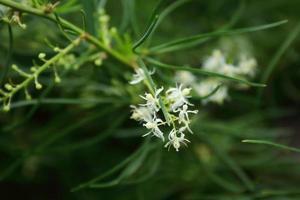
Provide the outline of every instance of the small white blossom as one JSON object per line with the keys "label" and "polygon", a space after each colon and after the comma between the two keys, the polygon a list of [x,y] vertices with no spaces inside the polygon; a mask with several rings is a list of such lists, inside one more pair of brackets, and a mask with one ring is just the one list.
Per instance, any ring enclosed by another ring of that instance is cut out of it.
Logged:
{"label": "small white blossom", "polygon": [[196,82],[196,78],[191,72],[187,71],[180,71],[176,73],[175,78],[176,81],[181,83],[185,86],[188,86]]}
{"label": "small white blossom", "polygon": [[[172,129],[171,132],[170,132],[168,137],[169,141],[166,143],[165,148],[169,147],[168,148],[168,149],[172,146],[174,147],[176,151],[179,151],[180,145],[181,147],[181,143],[187,146],[186,142],[191,142],[185,138],[185,134],[183,132],[185,129],[185,127],[180,128],[178,131],[176,129]],[[181,134],[180,135],[178,138],[177,133],[177,132]]]}
{"label": "small white blossom", "polygon": [[229,76],[234,76],[241,75],[253,77],[255,75],[257,63],[255,59],[253,58],[247,58],[247,56],[246,55],[242,55],[239,61],[236,65],[231,63],[226,62],[226,58],[223,53],[219,50],[214,50],[211,56],[206,59],[203,65],[203,68],[207,70],[212,71],[223,74]]}
{"label": "small white blossom", "polygon": [[208,100],[216,103],[220,105],[223,104],[226,99],[229,99],[228,91],[228,87],[226,86],[221,86],[216,93],[209,97]]}
{"label": "small white blossom", "polygon": [[238,69],[238,73],[242,75],[247,75],[251,77],[253,77],[254,76],[256,72],[257,62],[255,58],[247,58],[246,56],[242,56],[239,62],[237,69]]}
{"label": "small white blossom", "polygon": [[132,84],[136,84],[144,80],[145,78],[145,74],[143,70],[144,69],[138,68],[136,69],[135,70],[135,74],[133,74],[133,76],[132,80],[128,83]]}
{"label": "small white blossom", "polygon": [[237,75],[239,71],[237,67],[231,64],[229,64],[225,63],[224,65],[220,66],[220,69],[216,72],[229,76],[235,76]]}
{"label": "small white blossom", "polygon": [[184,127],[186,127],[188,131],[192,133],[192,131],[189,126],[190,121],[189,117],[189,113],[196,114],[198,113],[198,110],[188,110],[188,106],[187,105],[183,105],[182,108],[180,108],[174,112],[179,112],[178,116],[178,120],[179,124],[183,123],[184,125]]}
{"label": "small white blossom", "polygon": [[[135,75],[134,73],[132,79],[129,83],[133,85],[138,83],[144,80],[146,77],[144,70],[140,68],[136,68],[135,71]],[[155,73],[154,69],[153,71],[150,71],[149,74],[151,75]]]}
{"label": "small white blossom", "polygon": [[[199,96],[204,97],[210,95],[202,101],[204,104],[209,102],[213,102],[219,104],[223,104],[224,101],[229,98],[228,93],[228,87],[225,85],[221,85],[222,83],[219,79],[211,78],[204,80],[198,84],[194,86],[194,88],[196,92]],[[211,96],[210,94],[218,87],[219,86],[218,90],[213,94]]]}
{"label": "small white blossom", "polygon": [[148,129],[149,129],[151,130],[147,133],[143,135],[143,137],[148,135],[152,133],[153,133],[153,135],[157,137],[162,139],[163,142],[165,140],[163,134],[163,133],[159,128],[159,126],[164,124],[164,123],[161,119],[157,118],[153,118],[149,121],[148,121],[142,125],[144,126]]}
{"label": "small white blossom", "polygon": [[210,71],[218,71],[222,66],[226,64],[225,56],[224,56],[220,50],[214,50],[211,56],[209,57],[204,61],[203,68]]}
{"label": "small white blossom", "polygon": [[139,96],[142,98],[147,101],[146,102],[145,104],[141,104],[142,106],[146,106],[147,107],[151,110],[153,110],[153,112],[158,112],[160,109],[159,104],[159,100],[158,95],[163,91],[163,87],[162,87],[155,92],[155,96],[153,98],[153,95],[149,93],[145,93],[145,96]]}
{"label": "small white blossom", "polygon": [[[158,117],[161,116],[165,116],[163,112],[159,111],[162,109],[159,100],[160,100],[159,96],[163,90],[163,86],[157,90],[155,90],[155,94],[145,93],[145,95],[140,97],[145,100],[145,103],[138,106],[131,106],[132,110],[132,114],[131,118],[136,120],[142,122],[142,124],[148,131],[143,137],[150,135],[159,138],[165,143],[165,137],[164,133],[161,129],[161,127],[172,127],[167,138],[168,140],[165,146],[169,149],[172,145],[178,152],[182,144],[187,145],[186,143],[190,141],[185,138],[184,130],[185,131],[187,130],[192,133],[192,131],[189,126],[190,122],[190,114],[195,114],[199,111],[195,110],[188,110],[188,105],[193,105],[188,102],[189,95],[192,88],[183,88],[183,84],[181,84],[167,90],[162,98],[163,99],[162,103],[167,104],[164,106],[170,106],[170,109],[165,111],[170,118],[169,118],[173,123],[167,123],[164,119]],[[176,129],[177,125],[182,128]]]}
{"label": "small white blossom", "polygon": [[192,104],[188,102],[188,98],[190,98],[190,96],[187,96],[190,94],[191,88],[182,88],[182,84],[181,84],[178,86],[177,84],[176,88],[171,88],[166,91],[167,98],[170,102],[171,100],[171,109],[173,112],[183,105],[184,104],[192,105]]}
{"label": "small white blossom", "polygon": [[226,62],[226,58],[224,54],[219,50],[214,50],[211,56],[206,59],[203,65],[203,68],[209,71],[211,71],[223,74],[229,76],[235,76],[238,72],[239,71],[237,67],[232,64]]}
{"label": "small white blossom", "polygon": [[133,119],[137,121],[143,121],[148,122],[146,121],[151,121],[153,117],[152,118],[153,114],[151,109],[150,111],[147,107],[138,107],[131,105],[130,107],[132,108],[132,112],[131,119]]}

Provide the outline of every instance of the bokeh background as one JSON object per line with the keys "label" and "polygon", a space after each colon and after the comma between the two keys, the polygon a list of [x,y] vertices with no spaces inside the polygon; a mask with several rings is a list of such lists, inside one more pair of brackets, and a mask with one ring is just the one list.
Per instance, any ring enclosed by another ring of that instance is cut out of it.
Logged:
{"label": "bokeh background", "polygon": [[[159,59],[173,63],[187,63],[193,66],[200,65],[205,57],[220,46],[231,49],[247,48],[256,58],[258,62],[257,82],[266,82],[267,88],[251,88],[245,91],[230,91],[231,100],[221,105],[210,104],[202,107],[199,100],[195,99],[193,103],[199,105],[199,113],[193,121],[194,135],[190,136],[191,143],[179,152],[167,151],[162,144],[151,139],[147,142],[142,136],[145,130],[130,118],[131,93],[144,91],[140,88],[133,90],[128,85],[128,78],[132,72],[121,64],[109,58],[99,68],[92,62],[85,62],[77,69],[73,69],[76,62],[70,65],[71,70],[61,70],[62,84],[54,85],[49,73],[40,77],[44,87],[42,91],[32,92],[36,101],[27,104],[21,94],[15,98],[15,107],[9,113],[1,112],[0,117],[0,199],[47,200],[70,199],[91,200],[95,199],[124,200],[138,199],[142,200],[165,199],[219,199],[223,200],[282,199],[300,199],[300,165],[299,154],[265,145],[241,143],[245,139],[261,139],[299,147],[300,111],[300,12],[300,0],[246,1],[222,0],[204,1],[190,0],[180,6],[169,15],[165,17],[151,38],[150,46],[185,36],[213,31],[232,22],[232,29],[260,25],[286,19],[290,22],[276,28],[245,34],[217,37],[190,48],[156,55]],[[27,24],[26,30],[13,26],[13,46],[10,62],[29,68],[40,52],[46,52],[48,56],[54,53],[45,42],[45,38],[63,47],[68,43],[62,36],[56,24],[32,15],[25,15],[22,21]],[[138,40],[145,29],[157,1],[153,0],[142,1],[136,0],[108,0],[105,8],[111,19],[110,23],[123,34],[127,33],[132,41]],[[86,14],[86,30],[92,34],[96,34],[97,28],[95,14],[99,8],[99,0],[77,0],[69,7],[60,10],[59,15],[80,26],[82,22],[81,8]],[[130,163],[106,177],[101,182],[112,182],[111,186],[103,188],[87,188],[71,193],[72,188],[104,173],[130,158]],[[8,50],[9,38],[6,23],[0,23],[0,71],[3,71]],[[158,81],[170,75],[170,71],[158,70]],[[78,57],[84,54],[87,48],[84,44],[73,53]],[[140,157],[133,153],[143,145],[147,146]],[[18,77],[10,71],[6,80]],[[94,102],[85,102],[79,99],[98,99]],[[65,0],[60,5],[68,4]]]}

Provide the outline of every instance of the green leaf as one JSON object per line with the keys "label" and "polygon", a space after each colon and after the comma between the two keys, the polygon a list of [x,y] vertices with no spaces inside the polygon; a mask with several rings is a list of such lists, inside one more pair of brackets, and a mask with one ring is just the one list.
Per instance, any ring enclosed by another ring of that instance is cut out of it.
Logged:
{"label": "green leaf", "polygon": [[135,50],[144,43],[149,36],[153,30],[155,26],[158,21],[159,16],[157,15],[156,15],[151,23],[148,27],[143,35],[133,46],[132,50],[133,52],[138,54],[139,53]]}
{"label": "green leaf", "polygon": [[216,86],[211,92],[204,96],[201,96],[197,98],[198,97],[194,97],[194,99],[198,99],[202,100],[210,97],[214,95],[222,86],[222,84],[219,84],[221,85]]}
{"label": "green leaf", "polygon": [[[97,104],[118,104],[124,102],[123,100],[118,100],[115,98],[84,98],[80,99],[72,98],[41,98],[43,99],[38,100],[40,99],[25,100],[14,102],[11,105],[11,109],[16,108],[33,105],[42,104],[54,104],[73,105],[87,105],[92,104],[90,105]],[[3,106],[0,106],[0,108],[1,110]]]}
{"label": "green leaf", "polygon": [[15,170],[21,166],[23,162],[26,157],[25,156],[18,159],[8,166],[6,169],[0,171],[3,171],[0,174],[0,181],[2,181],[11,175]]}
{"label": "green leaf", "polygon": [[[143,182],[147,180],[153,176],[158,170],[160,166],[162,154],[162,149],[158,148],[160,149],[156,150],[156,153],[154,153],[154,156],[151,152],[150,159],[149,158],[147,162],[150,163],[147,167],[150,168],[144,173],[140,173],[144,175],[142,175],[139,177],[137,177],[133,180],[126,180],[122,181],[122,184],[135,184]],[[151,157],[152,155],[152,159]],[[145,163],[144,164],[145,166]]]}
{"label": "green leaf", "polygon": [[[153,52],[150,49],[150,53],[161,54],[179,50],[183,50],[189,48],[191,48],[200,44],[204,43],[208,41],[213,38],[204,38],[196,41],[186,42],[188,43],[183,43],[178,45],[172,46]],[[238,20],[243,12],[245,7],[245,2],[246,1],[242,0],[239,5],[238,8],[232,16],[228,23],[218,29],[218,31],[223,31],[228,29],[234,25]],[[161,13],[160,16],[158,23],[155,25],[158,26],[161,21],[171,12],[178,7],[190,1],[191,0],[180,0],[182,1],[178,1],[172,4]],[[156,28],[156,26],[149,37],[148,41],[151,40],[151,35],[155,32]]]}
{"label": "green leaf", "polygon": [[204,131],[200,131],[195,135],[202,139],[205,143],[211,147],[211,148],[220,159],[233,171],[249,191],[253,191],[254,189],[254,184],[252,181],[243,170],[224,150],[220,148],[218,144],[211,139],[208,134],[203,132]]}
{"label": "green leaf", "polygon": [[179,7],[193,0],[178,0],[171,4],[162,11],[161,12],[159,15],[159,18],[149,37],[147,41],[149,43],[151,42],[152,36],[157,28],[163,20],[166,17],[175,10]]}
{"label": "green leaf", "polygon": [[121,126],[125,119],[127,119],[127,113],[123,114],[122,114],[118,117],[111,123],[107,129],[93,137],[82,141],[64,145],[59,147],[56,147],[49,149],[49,151],[68,152],[76,150],[83,148],[90,147],[96,144],[97,144],[108,137],[115,132],[116,129],[120,126]]}
{"label": "green leaf", "polygon": [[232,30],[222,30],[214,32],[206,33],[192,36],[176,40],[169,42],[156,46],[153,47],[149,49],[150,52],[154,52],[161,51],[167,48],[173,48],[179,45],[185,44],[186,43],[190,43],[197,42],[202,39],[207,38],[217,37],[221,36],[230,35],[240,34],[254,32],[267,29],[273,28],[279,26],[288,22],[288,20],[283,20],[281,21],[280,21],[263,25],[251,27],[243,28]]}
{"label": "green leaf", "polygon": [[67,0],[69,1],[65,1],[60,4],[59,5],[55,10],[56,12],[61,14],[65,14],[78,11],[83,8],[81,6],[80,4],[79,6],[77,0]]}
{"label": "green leaf", "polygon": [[272,142],[264,140],[252,140],[246,139],[248,140],[242,140],[243,143],[248,143],[259,144],[263,144],[272,146],[286,150],[292,151],[295,152],[300,153],[300,149],[298,148],[288,146]]}
{"label": "green leaf", "polygon": [[118,171],[124,167],[138,156],[139,156],[140,153],[144,151],[144,150],[149,144],[150,139],[146,139],[144,143],[133,153],[120,163],[115,166],[106,172],[94,178],[75,187],[71,189],[71,192],[75,192],[82,189],[86,188],[95,183],[113,174]]}
{"label": "green leaf", "polygon": [[0,85],[3,85],[5,79],[7,74],[8,74],[10,66],[12,54],[13,46],[13,33],[12,28],[10,24],[7,25],[8,29],[8,36],[9,34],[8,47],[7,54],[4,68],[2,73],[1,74],[0,81]]}
{"label": "green leaf", "polygon": [[[271,60],[263,74],[261,78],[261,83],[267,83],[272,73],[275,69],[280,59],[289,48],[290,46],[295,40],[299,34],[300,32],[300,23],[297,24],[297,25],[288,35]],[[259,89],[261,90],[258,90],[257,98],[258,100],[258,105],[261,103],[264,89]]]}
{"label": "green leaf", "polygon": [[154,9],[153,10],[152,14],[150,18],[150,21],[148,27],[147,27],[145,32],[141,38],[134,44],[132,49],[134,53],[139,53],[136,50],[137,48],[143,44],[150,35],[155,28],[157,23],[158,23],[160,10],[165,2],[164,0],[159,0]]}
{"label": "green leaf", "polygon": [[95,183],[88,186],[91,188],[102,188],[114,186],[118,184],[123,180],[130,177],[131,176],[141,167],[150,151],[152,146],[148,145],[139,155],[138,157],[131,161],[121,173],[118,177],[108,182],[100,183]]}
{"label": "green leaf", "polygon": [[85,1],[87,0],[81,0],[81,4],[83,5],[84,13],[86,14],[87,30],[87,31],[93,35],[96,35],[96,25],[98,22],[98,20],[95,20],[95,12],[97,7],[96,6],[96,1],[94,0]]}
{"label": "green leaf", "polygon": [[151,58],[146,58],[146,59],[149,63],[153,64],[157,67],[173,70],[177,70],[188,71],[193,72],[193,73],[202,75],[216,77],[224,79],[241,83],[246,84],[250,86],[259,87],[264,87],[267,85],[263,84],[250,82],[246,80],[234,77],[232,77],[221,74],[214,72],[201,69],[198,66],[197,68],[195,67],[179,66],[167,64],[163,63]]}
{"label": "green leaf", "polygon": [[112,107],[107,107],[99,112],[89,116],[80,120],[75,123],[68,126],[57,133],[55,134],[49,135],[49,137],[44,139],[44,141],[36,147],[34,151],[39,153],[45,151],[45,148],[57,141],[74,132],[74,130],[87,125],[87,124],[92,122],[92,121],[100,118],[107,115],[107,114],[112,112],[116,109],[115,107],[111,108]]}
{"label": "green leaf", "polygon": [[124,0],[120,2],[122,2],[123,12],[122,21],[120,27],[120,32],[123,33],[127,31],[131,27],[133,32],[135,36],[139,36],[138,35],[140,28],[138,25],[137,20],[135,6],[136,8],[136,0]]}

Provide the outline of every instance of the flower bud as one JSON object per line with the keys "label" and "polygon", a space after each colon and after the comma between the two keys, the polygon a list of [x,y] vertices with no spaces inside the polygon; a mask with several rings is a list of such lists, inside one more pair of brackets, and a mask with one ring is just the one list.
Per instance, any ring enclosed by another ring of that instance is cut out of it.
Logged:
{"label": "flower bud", "polygon": [[6,83],[4,87],[9,91],[13,90],[13,86],[11,84],[7,83]]}
{"label": "flower bud", "polygon": [[44,53],[39,53],[38,58],[42,60],[46,57],[46,54]]}

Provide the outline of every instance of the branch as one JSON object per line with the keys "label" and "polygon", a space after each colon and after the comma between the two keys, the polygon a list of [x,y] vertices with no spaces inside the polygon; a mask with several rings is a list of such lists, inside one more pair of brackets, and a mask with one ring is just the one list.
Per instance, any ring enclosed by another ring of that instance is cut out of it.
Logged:
{"label": "branch", "polygon": [[[71,30],[79,35],[84,35],[86,40],[109,54],[114,58],[124,64],[133,68],[137,67],[136,66],[136,61],[134,60],[130,60],[125,57],[116,51],[105,45],[100,41],[96,38],[83,30],[77,26],[66,20],[59,17],[62,27]],[[25,13],[29,13],[52,21],[57,24],[56,18],[54,14],[48,14],[44,11],[43,10],[24,5],[20,3],[15,2],[11,0],[0,0],[0,4],[7,6],[16,10],[18,10]]]}
{"label": "branch", "polygon": [[47,61],[41,66],[35,70],[32,74],[28,74],[16,68],[14,69],[17,71],[22,75],[26,77],[26,79],[22,82],[14,87],[10,85],[6,85],[7,92],[2,91],[1,94],[3,96],[0,100],[1,103],[1,100],[4,104],[3,109],[7,112],[10,108],[10,103],[13,96],[16,93],[22,89],[25,89],[25,91],[27,91],[26,89],[28,85],[33,81],[35,81],[37,89],[41,89],[42,85],[40,85],[37,81],[38,76],[47,69],[53,64],[55,63],[61,58],[69,52],[75,47],[77,46],[82,39],[82,37],[80,37],[76,39],[66,47],[63,49],[57,54],[49,60]]}

